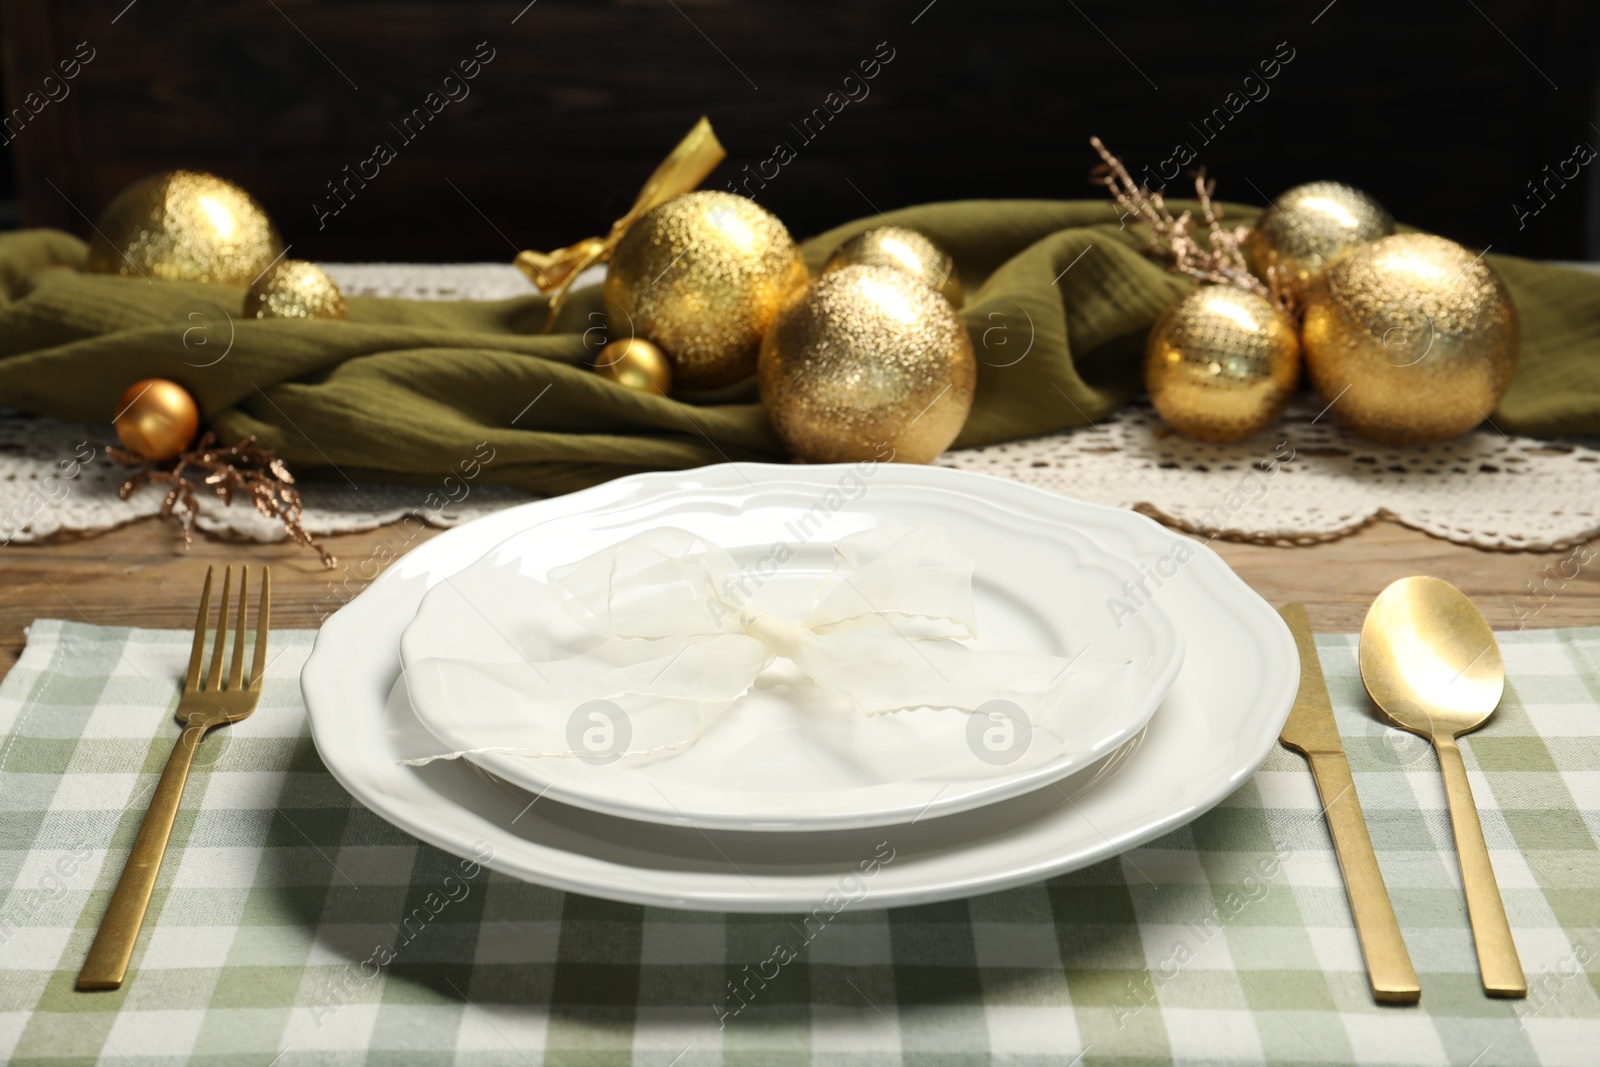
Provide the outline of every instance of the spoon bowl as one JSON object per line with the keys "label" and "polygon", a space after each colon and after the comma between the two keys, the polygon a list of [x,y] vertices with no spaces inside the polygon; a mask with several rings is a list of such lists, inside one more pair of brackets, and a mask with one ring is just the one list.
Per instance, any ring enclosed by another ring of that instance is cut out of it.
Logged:
{"label": "spoon bowl", "polygon": [[1478,728],[1488,719],[1502,699],[1505,677],[1502,655],[1491,628],[1471,600],[1450,583],[1433,577],[1420,576],[1401,579],[1388,586],[1371,605],[1362,628],[1359,659],[1364,686],[1381,711],[1399,727],[1426,737],[1447,733],[1453,738]]}
{"label": "spoon bowl", "polygon": [[1418,576],[1399,580],[1385,589],[1370,607],[1361,631],[1359,661],[1363,683],[1374,702],[1397,726],[1430,739],[1437,753],[1446,789],[1471,926],[1485,992],[1491,996],[1526,997],[1526,982],[1497,885],[1457,737],[1485,724],[1503,697],[1505,676],[1502,656],[1492,631],[1472,601],[1452,585],[1437,578]]}

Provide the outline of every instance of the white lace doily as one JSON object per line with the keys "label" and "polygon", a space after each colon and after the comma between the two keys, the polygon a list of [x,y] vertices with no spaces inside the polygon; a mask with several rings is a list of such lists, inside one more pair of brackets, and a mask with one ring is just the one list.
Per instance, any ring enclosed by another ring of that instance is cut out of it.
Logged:
{"label": "white lace doily", "polygon": [[[1442,445],[1396,450],[1373,445],[1347,433],[1308,399],[1293,406],[1275,430],[1236,445],[1208,445],[1171,433],[1146,403],[1130,405],[1098,425],[1016,442],[946,453],[938,464],[999,475],[1087,501],[1132,508],[1207,536],[1275,543],[1305,543],[1337,538],[1382,515],[1451,541],[1498,549],[1561,549],[1600,532],[1600,451],[1590,445],[1503,435],[1489,426]],[[116,495],[124,473],[100,454],[113,437],[109,427],[0,416],[0,541],[35,541],[64,533],[101,531],[159,512],[162,489],[148,486],[125,502]],[[450,526],[535,496],[489,485],[394,486],[303,483],[306,528],[317,535],[371,529],[413,514],[433,525]],[[494,299],[529,294],[533,289],[517,270],[504,264],[328,264],[328,269],[347,294],[428,299]],[[202,494],[199,525],[210,533],[256,540],[282,540],[282,528],[241,503],[228,508]],[[80,462],[89,447],[96,459]]]}
{"label": "white lace doily", "polygon": [[1129,405],[1101,424],[1036,438],[947,453],[938,464],[1003,476],[1087,501],[1134,509],[1208,537],[1269,543],[1304,544],[1338,538],[1381,516],[1443,538],[1484,548],[1519,550],[1563,549],[1600,531],[1600,451],[1578,444],[1503,435],[1489,426],[1440,445],[1395,449],[1369,443],[1346,432],[1308,398],[1294,403],[1275,428],[1245,442],[1220,446],[1187,439],[1168,428],[1146,401]]}
{"label": "white lace doily", "polygon": [[[352,263],[348,264],[328,263],[322,265],[347,296],[373,296],[420,300],[494,300],[531,295],[539,292],[518,269],[503,263],[424,264]],[[604,278],[606,268],[602,265],[581,272],[574,281],[574,290],[596,284]]]}
{"label": "white lace doily", "polygon": [[[129,472],[104,456],[104,445],[116,442],[111,427],[0,415],[0,543],[39,541],[61,534],[103,531],[159,513],[166,488],[148,484],[124,502],[117,492]],[[536,498],[533,494],[451,478],[447,487],[442,475],[438,486],[404,486],[326,482],[299,482],[304,505],[304,525],[314,536],[371,529],[413,514],[430,525],[451,526],[507,506]],[[196,524],[205,531],[226,537],[263,541],[284,539],[282,524],[260,514],[243,499],[227,507],[207,490],[195,492],[200,511]]]}

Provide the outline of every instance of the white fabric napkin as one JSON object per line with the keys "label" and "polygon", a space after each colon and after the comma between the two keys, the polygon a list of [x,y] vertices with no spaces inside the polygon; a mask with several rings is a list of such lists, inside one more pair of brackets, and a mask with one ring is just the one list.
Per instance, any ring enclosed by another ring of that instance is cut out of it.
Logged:
{"label": "white fabric napkin", "polygon": [[[850,720],[932,708],[951,714],[1000,713],[1014,725],[1050,736],[1078,732],[1052,729],[1065,718],[1094,713],[1071,698],[1092,688],[1100,699],[1133,685],[1133,663],[1089,664],[1055,656],[972,648],[978,634],[970,562],[937,526],[887,526],[849,535],[834,544],[834,568],[814,591],[811,608],[799,619],[784,619],[763,608],[755,595],[765,577],[757,567],[742,570],[726,550],[689,531],[670,527],[652,529],[549,573],[546,582],[529,581],[522,606],[532,627],[520,628],[516,660],[500,649],[475,659],[407,656],[406,682],[415,706],[449,707],[456,741],[469,733],[471,745],[404,761],[412,765],[493,750],[549,757],[585,757],[570,730],[574,710],[601,699],[622,713],[629,725],[625,757],[657,754],[691,746],[714,720],[755,689],[783,684],[806,692],[808,705],[838,722],[857,747],[864,741]],[[892,730],[874,744],[895,747]]]}

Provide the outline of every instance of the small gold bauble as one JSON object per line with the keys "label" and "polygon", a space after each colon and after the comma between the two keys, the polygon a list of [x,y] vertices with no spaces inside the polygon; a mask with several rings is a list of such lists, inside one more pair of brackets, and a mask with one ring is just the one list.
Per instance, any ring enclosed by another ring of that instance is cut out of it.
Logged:
{"label": "small gold bauble", "polygon": [[964,301],[964,290],[952,257],[924,235],[912,229],[896,226],[882,226],[868,230],[847,241],[834,252],[824,268],[824,273],[851,265],[885,266],[903,270],[938,291],[956,307],[961,307]]}
{"label": "small gold bauble", "polygon": [[261,206],[240,187],[208,173],[179,170],[144,178],[120,192],[104,210],[89,246],[86,270],[163,280],[182,280],[246,286],[284,251],[279,235]]}
{"label": "small gold bauble", "polygon": [[925,464],[944,452],[962,430],[973,401],[977,366],[967,330],[947,300],[899,269],[851,265],[821,276],[782,310],[760,348],[759,381],[761,400],[777,433],[793,456],[813,462],[849,462],[875,458]]}
{"label": "small gold bauble", "polygon": [[346,318],[346,306],[341,290],[331,277],[316,264],[304,260],[282,259],[272,266],[251,283],[244,298],[243,311],[246,318],[303,318],[342,319]]}
{"label": "small gold bauble", "polygon": [[1301,298],[1314,277],[1343,251],[1394,233],[1394,220],[1379,203],[1358,189],[1337,182],[1321,181],[1300,185],[1281,194],[1263,214],[1245,244],[1263,278],[1270,267],[1277,267],[1289,289]]}
{"label": "small gold bauble", "polygon": [[596,374],[619,385],[635,390],[668,396],[672,380],[671,364],[659,347],[641,338],[630,338],[609,343],[598,354],[593,369]]}
{"label": "small gold bauble", "polygon": [[192,442],[199,426],[199,409],[191,395],[180,385],[169,380],[152,378],[136,382],[123,393],[113,417],[114,430],[125,447],[146,460],[155,461],[169,459],[179,454]]}
{"label": "small gold bauble", "polygon": [[1306,299],[1302,335],[1309,375],[1335,416],[1360,434],[1378,442],[1400,445],[1437,442],[1462,434],[1489,417],[1508,388],[1518,360],[1519,330],[1516,310],[1505,284],[1490,266],[1458,244],[1429,234],[1394,235],[1356,249],[1335,261],[1314,283]]}
{"label": "small gold bauble", "polygon": [[1145,381],[1155,407],[1166,421],[1187,436],[1214,442],[1240,441],[1270,426],[1280,416],[1298,381],[1300,350],[1293,320],[1269,300],[1244,289],[1210,285],[1184,297],[1154,324],[1146,343]]}
{"label": "small gold bauble", "polygon": [[699,191],[674,198],[645,213],[624,233],[611,258],[603,290],[607,317],[613,331],[646,337],[668,354],[676,384],[691,388],[710,388],[729,384],[753,373],[762,338],[784,302],[808,277],[801,254],[782,222],[749,199],[727,192]]}

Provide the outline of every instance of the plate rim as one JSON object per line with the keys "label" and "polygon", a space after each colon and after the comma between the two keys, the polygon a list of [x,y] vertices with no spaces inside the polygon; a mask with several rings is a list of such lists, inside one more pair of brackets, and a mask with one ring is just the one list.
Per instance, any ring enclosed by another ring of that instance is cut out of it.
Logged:
{"label": "plate rim", "polygon": [[[463,757],[520,789],[607,816],[675,826],[743,832],[814,833],[890,826],[957,813],[1021,795],[1062,780],[1100,761],[1146,727],[1176,680],[1186,657],[1186,641],[1160,604],[1152,601],[1139,612],[1150,632],[1148,654],[1153,665],[1141,672],[1132,712],[1085,750],[1063,755],[1020,774],[976,780],[965,792],[944,796],[944,785],[929,803],[907,801],[863,816],[849,811],[790,823],[775,815],[758,822],[732,814],[684,807],[680,797],[671,801],[673,810],[639,807],[632,800],[597,797],[558,779],[536,773],[511,754],[492,752]],[[983,500],[980,496],[953,486],[924,487],[947,499],[948,511],[984,524],[979,508],[1002,508],[1017,523],[1011,529],[1020,531],[1029,523],[1049,523],[1047,540],[1070,539],[1064,548],[1080,567],[1100,569],[1116,578],[1139,578],[1138,566],[1110,552],[1064,517]],[[519,529],[451,576],[453,580],[476,568],[506,563],[506,545],[556,523],[597,513],[602,514],[671,498],[670,490],[641,501],[554,517]],[[734,496],[742,509],[752,493],[795,494],[814,487],[801,480],[766,479],[752,487],[731,483],[702,490]],[[425,591],[414,616],[401,633],[400,661],[408,673],[426,657],[407,654],[407,645],[429,599],[439,594],[441,582]],[[440,735],[419,712],[418,720],[448,749],[462,740]],[[1034,609],[1048,614],[1048,606],[1034,603]],[[868,786],[849,791],[864,795]]]}
{"label": "plate rim", "polygon": [[[475,860],[508,876],[565,891],[645,906],[665,906],[689,910],[763,913],[790,911],[815,903],[817,893],[747,892],[726,877],[717,885],[673,892],[648,882],[653,872],[611,861],[592,860],[617,876],[605,884],[567,869],[547,869],[516,860],[516,852],[484,858],[465,842],[436,827],[422,808],[359,776],[366,763],[328,745],[339,718],[339,666],[330,648],[396,585],[416,577],[420,567],[444,568],[416,562],[443,552],[454,536],[480,523],[498,522],[548,506],[620,498],[658,481],[720,476],[723,471],[746,477],[772,470],[794,472],[788,464],[730,463],[690,469],[635,473],[579,491],[498,511],[444,532],[403,555],[322,623],[300,676],[311,733],[325,766],[345,790],[386,822],[447,853]],[[1187,804],[1117,829],[1082,847],[1069,840],[1048,859],[954,877],[926,877],[910,887],[875,894],[875,907],[900,907],[970,897],[1007,889],[1094,864],[1187,824],[1231,795],[1257,770],[1275,744],[1299,683],[1298,653],[1291,633],[1271,605],[1206,544],[1135,511],[1095,504],[983,473],[946,468],[905,466],[903,476],[984,480],[1012,493],[1041,495],[1062,506],[1112,514],[1135,530],[1191,543],[1209,573],[1240,596],[1240,604],[1260,611],[1278,645],[1268,663],[1280,665],[1277,689],[1264,688],[1259,702],[1269,714],[1259,737],[1244,745],[1235,736],[1233,768]],[[518,838],[522,850],[556,855],[566,852],[558,846]],[[807,469],[820,472],[849,465],[816,465]]]}

